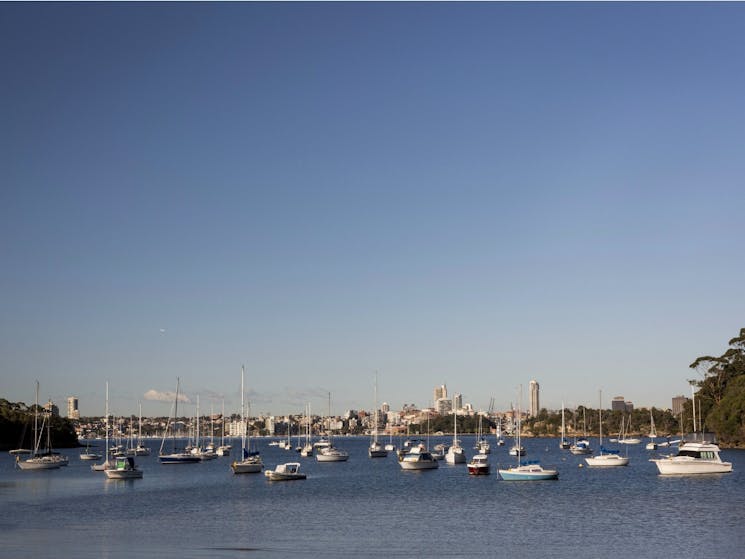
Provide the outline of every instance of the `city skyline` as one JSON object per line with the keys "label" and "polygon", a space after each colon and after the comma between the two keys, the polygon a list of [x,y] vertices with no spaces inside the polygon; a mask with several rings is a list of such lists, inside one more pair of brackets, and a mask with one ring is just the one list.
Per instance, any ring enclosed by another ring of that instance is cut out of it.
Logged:
{"label": "city skyline", "polygon": [[690,393],[689,380],[702,377],[688,365],[701,355],[719,355],[743,325],[745,260],[737,257],[744,232],[741,139],[745,124],[745,76],[736,69],[745,46],[743,13],[737,3],[166,3],[19,3],[0,3],[0,44],[3,54],[0,219],[0,398],[31,403],[38,378],[43,401],[78,397],[81,414],[103,413],[106,381],[110,382],[111,413],[167,414],[178,376],[188,397],[234,411],[240,400],[240,366],[246,364],[247,396],[254,412],[289,413],[325,410],[328,392],[335,412],[372,406],[374,375],[379,372],[379,399],[399,409],[407,402],[429,405],[433,386],[444,384],[478,409],[510,407],[520,385],[539,379],[542,407],[596,406],[598,389],[609,399],[621,393],[638,407],[669,407],[671,396]]}

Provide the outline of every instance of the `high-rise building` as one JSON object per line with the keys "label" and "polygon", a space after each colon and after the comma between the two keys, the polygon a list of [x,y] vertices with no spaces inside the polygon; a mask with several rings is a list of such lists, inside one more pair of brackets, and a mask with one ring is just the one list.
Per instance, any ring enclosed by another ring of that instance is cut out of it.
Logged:
{"label": "high-rise building", "polygon": [[80,413],[78,407],[78,398],[74,396],[70,396],[67,400],[67,415],[68,419],[72,419],[76,420],[80,419]]}
{"label": "high-rise building", "polygon": [[387,414],[390,410],[390,406],[387,402],[383,402],[381,406],[381,410],[383,414]]}
{"label": "high-rise building", "polygon": [[463,408],[463,401],[462,394],[458,393],[453,395],[453,411],[456,413]]}
{"label": "high-rise building", "polygon": [[53,403],[51,399],[45,404],[44,404],[43,408],[53,416],[59,416],[59,409],[57,405]]}
{"label": "high-rise building", "polygon": [[683,406],[688,400],[688,398],[681,395],[679,395],[672,398],[672,411],[673,415],[678,416],[682,412]]}
{"label": "high-rise building", "polygon": [[445,384],[434,387],[434,393],[433,402],[437,402],[439,400],[447,398],[447,389]]}
{"label": "high-rise building", "polygon": [[619,411],[626,412],[626,402],[624,396],[617,396],[612,399],[611,406],[611,411]]}
{"label": "high-rise building", "polygon": [[539,389],[539,383],[535,380],[531,380],[529,383],[530,412],[530,416],[534,417],[537,416],[540,410]]}

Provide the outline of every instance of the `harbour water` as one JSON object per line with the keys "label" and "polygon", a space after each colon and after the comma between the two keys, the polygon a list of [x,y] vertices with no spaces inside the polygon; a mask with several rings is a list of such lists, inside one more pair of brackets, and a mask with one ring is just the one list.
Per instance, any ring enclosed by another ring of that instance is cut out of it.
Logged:
{"label": "harbour water", "polygon": [[[66,450],[71,465],[57,470],[32,472],[15,470],[13,456],[0,456],[0,557],[150,558],[299,557],[549,557],[594,558],[611,554],[639,558],[743,557],[745,538],[745,451],[723,451],[722,457],[735,465],[732,474],[679,477],[660,477],[643,445],[627,445],[632,464],[622,468],[594,469],[585,466],[583,458],[558,449],[558,439],[523,439],[528,458],[559,467],[560,480],[540,482],[504,482],[496,475],[496,466],[515,463],[505,447],[492,446],[490,476],[468,476],[465,465],[440,464],[439,470],[402,472],[393,452],[387,458],[371,459],[367,457],[367,437],[335,438],[336,445],[350,452],[349,462],[324,464],[258,440],[266,467],[289,461],[300,461],[307,480],[271,483],[261,474],[234,475],[229,467],[232,456],[198,464],[161,465],[157,458],[158,441],[151,441],[153,456],[136,458],[145,478],[131,481],[111,481],[78,458],[79,450]],[[471,457],[475,436],[463,436],[463,444]],[[431,444],[449,439],[432,437]]]}

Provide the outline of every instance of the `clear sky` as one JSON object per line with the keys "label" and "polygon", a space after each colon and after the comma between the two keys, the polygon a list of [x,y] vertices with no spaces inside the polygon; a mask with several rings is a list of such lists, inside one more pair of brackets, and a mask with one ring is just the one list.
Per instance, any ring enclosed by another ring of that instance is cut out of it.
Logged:
{"label": "clear sky", "polygon": [[690,364],[698,355],[721,354],[745,322],[745,256],[745,6],[741,3],[330,3],[0,4],[0,398],[32,403],[35,383],[64,410],[66,396],[77,395],[83,415],[103,413],[105,381],[110,381],[112,412],[166,414],[171,406],[144,397],[175,391],[177,375],[191,400],[200,393],[202,408],[238,410],[241,363],[246,365],[252,412],[325,411],[330,390],[335,413],[372,406],[374,373],[379,372],[379,401],[428,405],[435,385],[443,383],[478,408],[508,409],[520,385],[538,379],[544,407],[595,405],[601,388],[606,402],[621,394],[639,406],[669,407],[672,395],[689,394]]}

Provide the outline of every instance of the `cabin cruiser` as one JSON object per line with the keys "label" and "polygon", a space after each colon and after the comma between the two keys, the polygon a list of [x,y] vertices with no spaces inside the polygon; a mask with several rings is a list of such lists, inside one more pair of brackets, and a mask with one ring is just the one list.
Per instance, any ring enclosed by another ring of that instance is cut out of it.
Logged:
{"label": "cabin cruiser", "polygon": [[713,443],[705,441],[685,442],[681,444],[677,455],[658,458],[649,460],[656,464],[660,474],[665,475],[683,475],[694,474],[727,473],[732,471],[732,463],[721,460],[719,447]]}
{"label": "cabin cruiser", "polygon": [[292,463],[278,464],[274,470],[266,470],[264,473],[269,481],[278,481],[295,480],[306,479],[306,475],[304,473],[300,473],[300,463],[296,462],[290,462]]}
{"label": "cabin cruiser", "polygon": [[433,456],[422,444],[411,448],[408,453],[405,454],[399,463],[402,469],[407,470],[417,470],[434,469],[438,468],[438,462]]}
{"label": "cabin cruiser", "polygon": [[473,456],[471,460],[467,465],[468,473],[472,475],[488,475],[490,472],[490,467],[487,454],[480,453]]}

